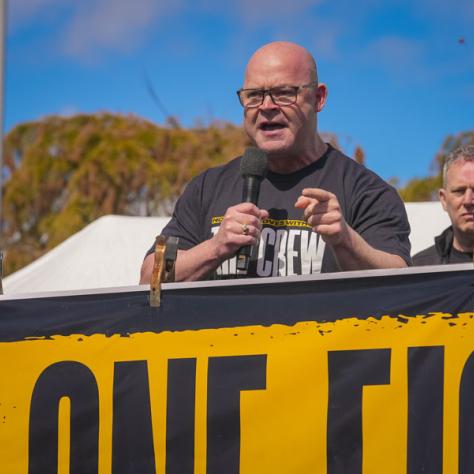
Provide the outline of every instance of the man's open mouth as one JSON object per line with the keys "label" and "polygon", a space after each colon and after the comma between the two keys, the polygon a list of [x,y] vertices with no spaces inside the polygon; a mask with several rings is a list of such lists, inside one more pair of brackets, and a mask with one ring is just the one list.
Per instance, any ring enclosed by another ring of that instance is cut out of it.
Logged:
{"label": "man's open mouth", "polygon": [[284,124],[274,122],[276,123],[263,123],[259,125],[259,128],[264,131],[271,131],[278,130],[282,129],[286,127]]}

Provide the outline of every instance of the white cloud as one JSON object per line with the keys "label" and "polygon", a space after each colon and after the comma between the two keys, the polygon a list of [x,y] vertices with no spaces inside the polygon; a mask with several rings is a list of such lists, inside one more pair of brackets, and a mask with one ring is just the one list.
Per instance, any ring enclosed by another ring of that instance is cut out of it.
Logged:
{"label": "white cloud", "polygon": [[165,18],[181,10],[186,0],[69,0],[15,0],[10,3],[8,11],[9,21],[9,26],[14,29],[25,26],[36,26],[48,23],[49,34],[57,45],[63,54],[83,60],[89,60],[99,55],[105,50],[129,51],[140,44],[152,27],[156,27]]}
{"label": "white cloud", "polygon": [[68,0],[16,0],[8,2],[7,12],[9,19],[9,23],[14,29],[35,19],[36,17],[51,13],[53,9],[63,6],[67,6],[69,4]]}
{"label": "white cloud", "polygon": [[327,27],[328,19],[319,18],[315,13],[319,6],[329,0],[236,0],[229,2],[218,0],[74,0],[11,0],[11,22],[14,26],[47,24],[48,38],[44,44],[55,44],[54,48],[62,54],[72,58],[87,62],[94,61],[110,51],[129,52],[139,47],[147,38],[152,28],[159,28],[164,21],[175,20],[179,13],[202,14],[218,17],[225,17],[235,23],[237,36],[258,35],[264,28],[276,39],[309,38],[306,44],[310,47],[315,45],[318,55],[327,57],[335,55],[336,43],[340,31]]}
{"label": "white cloud", "polygon": [[275,26],[275,22],[281,21],[285,22],[290,21],[294,21],[300,18],[304,20],[305,14],[328,0],[237,0],[229,2],[224,2],[221,0],[197,0],[197,8],[210,14],[214,13],[223,14],[236,18],[248,26],[259,28],[263,26]]}
{"label": "white cloud", "polygon": [[339,56],[338,41],[347,28],[343,27],[340,17],[334,18],[326,12],[324,15],[319,13],[321,6],[329,0],[295,0],[291,2],[287,0],[236,0],[227,3],[220,0],[197,0],[197,9],[209,15],[230,18],[235,26],[230,48],[232,58],[238,58],[238,62],[245,62],[252,51],[256,41],[294,41],[306,47],[315,54],[316,59],[333,59]]}
{"label": "white cloud", "polygon": [[63,33],[64,37],[62,51],[68,55],[85,59],[93,57],[103,49],[112,50],[130,51],[140,43],[152,26],[156,27],[159,20],[173,13],[180,5],[179,0],[168,2],[152,0],[92,0],[86,1],[82,0],[70,21],[66,23]]}

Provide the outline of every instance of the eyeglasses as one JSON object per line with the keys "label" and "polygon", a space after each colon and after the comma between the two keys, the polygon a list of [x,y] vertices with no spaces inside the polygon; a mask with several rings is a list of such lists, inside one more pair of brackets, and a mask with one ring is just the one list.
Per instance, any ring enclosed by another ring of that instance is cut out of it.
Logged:
{"label": "eyeglasses", "polygon": [[317,84],[316,81],[299,86],[281,86],[268,89],[254,88],[256,89],[239,89],[237,92],[241,105],[246,108],[250,108],[259,107],[263,102],[267,94],[269,95],[275,105],[282,106],[287,106],[296,103],[298,93],[301,89],[313,86]]}

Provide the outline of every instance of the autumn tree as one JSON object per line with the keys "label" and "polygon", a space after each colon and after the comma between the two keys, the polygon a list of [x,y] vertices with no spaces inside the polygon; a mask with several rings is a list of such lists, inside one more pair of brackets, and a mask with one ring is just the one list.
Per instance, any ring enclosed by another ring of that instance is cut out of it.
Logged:
{"label": "autumn tree", "polygon": [[358,163],[362,165],[365,165],[365,154],[361,146],[358,145],[355,150],[354,153],[354,160]]}
{"label": "autumn tree", "polygon": [[53,247],[94,220],[105,214],[146,215],[166,215],[171,212],[176,198],[190,179],[206,168],[220,164],[238,155],[247,143],[241,128],[227,123],[215,123],[206,128],[186,129],[175,127],[159,127],[138,117],[106,114],[65,117],[52,116],[39,121],[22,124],[13,129],[5,138],[4,151],[4,174],[3,225],[2,231],[6,273],[14,271]]}

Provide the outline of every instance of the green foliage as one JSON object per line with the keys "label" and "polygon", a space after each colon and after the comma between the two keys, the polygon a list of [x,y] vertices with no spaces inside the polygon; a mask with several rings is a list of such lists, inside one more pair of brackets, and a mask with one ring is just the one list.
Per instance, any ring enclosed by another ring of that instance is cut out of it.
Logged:
{"label": "green foliage", "polygon": [[447,136],[435,157],[431,166],[432,170],[432,175],[424,178],[415,178],[410,180],[405,187],[398,190],[403,200],[407,202],[418,201],[434,201],[438,199],[438,191],[442,186],[442,170],[444,162],[448,154],[452,152],[459,147],[469,145],[474,145],[474,130],[470,130],[454,135]]}
{"label": "green foliage", "polygon": [[190,179],[204,169],[221,164],[240,154],[247,143],[241,128],[227,123],[217,123],[201,129],[162,128],[137,117],[105,114],[64,117],[51,116],[39,121],[21,124],[15,128],[5,137],[4,154],[4,165],[3,234],[5,254],[5,275],[22,267],[102,215],[110,214],[143,215],[169,214],[177,197]]}
{"label": "green foliage", "polygon": [[438,199],[438,191],[441,186],[441,175],[434,176],[423,178],[415,178],[410,180],[405,187],[399,190],[400,195],[405,202],[415,202],[434,201]]}

